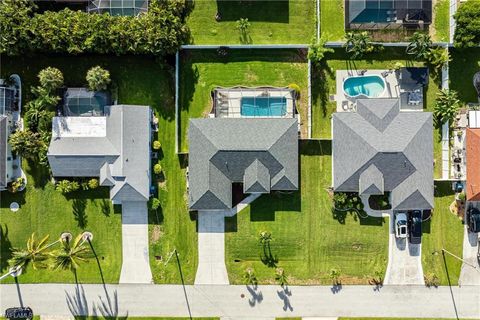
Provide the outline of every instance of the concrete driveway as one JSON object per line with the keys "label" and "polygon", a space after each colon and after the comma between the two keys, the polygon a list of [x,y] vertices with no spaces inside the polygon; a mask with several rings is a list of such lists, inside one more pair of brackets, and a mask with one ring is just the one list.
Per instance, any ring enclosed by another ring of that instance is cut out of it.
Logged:
{"label": "concrete driveway", "polygon": [[[477,258],[478,246],[478,241],[479,233],[473,233],[467,231],[467,226],[465,226],[464,234],[463,249],[463,259],[469,264],[463,263],[462,266],[459,281],[459,285],[480,285],[480,266]],[[475,266],[476,268],[472,267]]]}
{"label": "concrete driveway", "polygon": [[122,202],[122,266],[120,278],[120,283],[152,283],[152,276],[149,262],[148,239],[148,213],[147,202],[132,202]]}
{"label": "concrete driveway", "polygon": [[229,284],[225,261],[224,231],[225,225],[225,218],[226,212],[222,211],[198,211],[198,252],[199,262],[195,280],[195,284]]}
{"label": "concrete driveway", "polygon": [[387,269],[384,281],[384,285],[403,285],[424,284],[423,270],[421,260],[421,244],[412,244],[406,239],[396,239],[394,231],[394,218],[392,213],[389,220],[390,221],[389,232],[389,256]]}

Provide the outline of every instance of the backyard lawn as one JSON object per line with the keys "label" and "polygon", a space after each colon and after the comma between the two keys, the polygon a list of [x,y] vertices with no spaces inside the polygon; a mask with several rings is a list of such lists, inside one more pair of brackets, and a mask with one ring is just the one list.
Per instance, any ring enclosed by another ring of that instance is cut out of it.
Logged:
{"label": "backyard lawn", "polygon": [[462,257],[464,227],[461,220],[455,215],[450,212],[449,207],[454,200],[454,194],[452,190],[450,182],[436,182],[434,211],[431,220],[422,224],[422,263],[425,275],[432,273],[436,274],[439,278],[442,285],[449,285],[448,276],[452,285],[457,285],[461,267],[460,261],[446,254],[444,259],[442,253],[443,248],[458,256]]}
{"label": "backyard lawn", "polygon": [[340,41],[344,39],[345,31],[345,20],[344,16],[345,12],[344,7],[344,0],[328,0],[326,1],[320,1],[320,9],[321,37],[326,40],[331,41]]}
{"label": "backyard lawn", "polygon": [[449,27],[450,23],[449,6],[450,0],[437,0],[434,9],[434,23],[433,40],[439,42],[449,42]]}
{"label": "backyard lawn", "polygon": [[[331,141],[302,141],[300,158],[301,174],[300,191],[289,194],[278,194],[264,195],[234,217],[227,219],[226,248],[226,261],[230,282],[236,284],[244,283],[243,276],[246,268],[253,267],[260,283],[274,283],[275,270],[270,261],[284,269],[289,278],[289,284],[331,284],[328,274],[332,268],[340,270],[343,284],[366,284],[376,269],[385,271],[388,254],[388,222],[380,218],[358,219],[356,215],[332,212],[332,202],[327,190],[331,183]],[[271,252],[272,259],[265,259],[262,247],[259,242],[259,233],[266,230],[272,233]]]}
{"label": "backyard lawn", "polygon": [[[191,31],[193,44],[309,44],[315,35],[316,25],[316,15],[315,0],[297,0],[251,1],[226,0],[212,1],[195,1],[193,9],[188,18],[187,23]],[[250,25],[246,34],[242,35],[236,27],[236,21],[242,18],[248,18]],[[218,22],[215,18],[217,11],[221,18]]]}
{"label": "backyard lawn", "polygon": [[[325,59],[326,62],[322,68],[312,68],[312,137],[320,139],[331,139],[331,116],[336,108],[336,101],[329,101],[329,96],[336,94],[336,85],[335,74],[337,70],[392,69],[396,62],[400,62],[406,66],[422,66],[424,63],[411,61],[402,48],[385,48],[381,55],[376,54],[371,56],[367,56],[362,60],[349,60],[343,49],[338,49],[333,53],[326,54]],[[427,89],[426,98],[427,107],[425,111],[432,111],[440,85],[439,81],[431,71],[429,85]],[[441,178],[441,133],[437,128],[434,132],[434,157],[436,162],[435,169],[435,178]]]}
{"label": "backyard lawn", "polygon": [[276,50],[272,53],[264,50],[243,50],[231,50],[226,58],[219,58],[216,50],[182,50],[179,102],[180,114],[179,152],[188,152],[187,130],[189,118],[201,118],[209,113],[212,107],[211,90],[218,86],[224,87],[239,86],[270,86],[285,87],[293,83],[297,84],[301,90],[299,103],[302,122],[302,133],[306,133],[307,98],[308,68],[305,52],[300,50]]}
{"label": "backyard lawn", "polygon": [[476,72],[480,71],[480,49],[476,48],[470,48],[467,50],[461,50],[451,49],[450,53],[451,53],[452,60],[449,64],[450,88],[458,92],[459,98],[463,103],[478,102],[477,93],[473,85],[473,77]]}
{"label": "backyard lawn", "polygon": [[[153,58],[126,56],[122,57],[108,56],[47,56],[38,55],[31,57],[2,58],[2,75],[17,73],[22,77],[24,89],[38,84],[36,76],[39,70],[47,66],[54,66],[63,71],[66,85],[73,86],[84,86],[86,72],[91,66],[100,65],[109,70],[113,81],[118,85],[119,103],[150,105],[159,117],[159,132],[158,137],[162,145],[160,160],[166,180],[159,182],[161,207],[156,214],[152,214],[150,218],[151,263],[154,280],[158,283],[181,283],[177,264],[170,263],[165,267],[163,263],[155,260],[154,256],[167,256],[175,247],[180,253],[180,262],[185,282],[193,283],[197,260],[197,238],[195,230],[195,222],[190,220],[185,201],[185,173],[175,152],[174,89],[172,76],[168,66],[164,67]],[[9,228],[8,240],[15,246],[23,245],[28,235],[35,230],[40,235],[47,233],[54,237],[64,230],[76,231],[72,205],[75,200],[66,201],[64,196],[54,191],[51,184],[34,188],[34,183],[29,179],[26,195],[26,201],[17,215],[24,213],[27,218],[25,223],[18,223],[3,203],[9,204],[10,194],[2,193],[2,207],[0,217],[0,224]],[[88,193],[81,192],[78,197],[86,200],[86,211],[89,220],[86,229],[94,233],[94,244],[98,242],[97,254],[105,256],[105,261],[101,261],[104,274],[108,282],[118,282],[121,265],[121,215],[112,213],[108,217],[102,213],[102,206],[111,205],[106,191],[99,200],[90,200]],[[69,272],[55,274],[46,272],[26,272],[33,282],[62,281],[73,281],[73,277]],[[79,280],[83,282],[100,282],[96,263],[92,262],[87,266],[83,267],[79,274]],[[4,249],[7,244],[2,235],[2,264],[5,260]],[[25,90],[24,100],[31,97]],[[41,175],[43,180],[48,179],[47,175]],[[49,225],[44,222],[52,221]]]}

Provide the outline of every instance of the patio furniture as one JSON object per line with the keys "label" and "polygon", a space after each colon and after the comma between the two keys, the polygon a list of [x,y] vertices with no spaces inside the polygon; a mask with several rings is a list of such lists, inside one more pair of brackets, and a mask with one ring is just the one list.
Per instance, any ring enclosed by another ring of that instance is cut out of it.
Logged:
{"label": "patio furniture", "polygon": [[423,99],[423,95],[422,95],[420,90],[416,90],[408,93],[408,101],[407,103],[408,105],[417,106],[421,103]]}
{"label": "patio furniture", "polygon": [[349,107],[349,105],[348,107],[349,101],[342,101],[342,108],[344,111],[348,111]]}

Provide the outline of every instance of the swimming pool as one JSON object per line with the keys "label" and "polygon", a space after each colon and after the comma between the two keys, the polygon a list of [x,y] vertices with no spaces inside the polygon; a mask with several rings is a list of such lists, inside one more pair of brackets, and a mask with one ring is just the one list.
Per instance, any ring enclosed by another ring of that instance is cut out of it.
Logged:
{"label": "swimming pool", "polygon": [[380,97],[378,96],[382,95],[385,89],[385,82],[380,76],[376,75],[369,75],[367,76],[358,76],[350,77],[344,80],[343,85],[343,89],[345,94],[351,97],[365,96],[371,98]]}
{"label": "swimming pool", "polygon": [[283,116],[285,116],[286,112],[286,106],[287,104],[286,97],[241,97],[241,116],[256,117]]}

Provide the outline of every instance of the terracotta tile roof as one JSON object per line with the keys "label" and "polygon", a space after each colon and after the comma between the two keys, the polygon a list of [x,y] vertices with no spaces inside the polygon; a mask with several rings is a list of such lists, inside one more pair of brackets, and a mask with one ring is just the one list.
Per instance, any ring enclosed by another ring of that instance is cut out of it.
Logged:
{"label": "terracotta tile roof", "polygon": [[467,200],[472,201],[480,201],[480,129],[475,129],[467,128],[466,135],[466,151],[467,177],[466,196]]}

